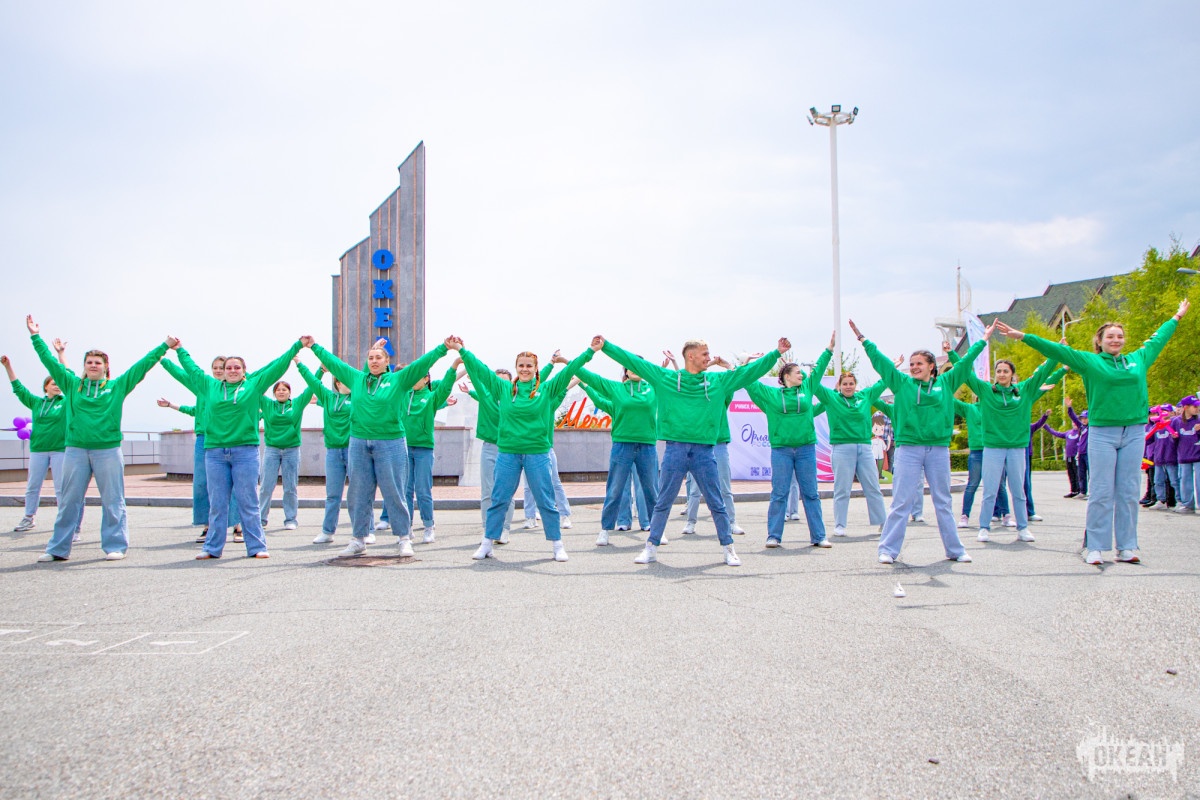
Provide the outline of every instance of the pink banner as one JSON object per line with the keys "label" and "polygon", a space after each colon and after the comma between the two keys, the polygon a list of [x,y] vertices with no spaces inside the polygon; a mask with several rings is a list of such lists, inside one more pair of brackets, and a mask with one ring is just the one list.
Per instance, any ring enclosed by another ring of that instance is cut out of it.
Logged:
{"label": "pink banner", "polygon": [[[754,404],[744,390],[740,390],[735,396],[728,409],[728,415],[731,437],[729,448],[731,475],[732,480],[766,481],[771,479],[771,456],[766,415]],[[823,414],[815,418],[815,426],[817,437],[817,472],[819,481],[830,483],[833,479],[827,418]],[[831,377],[825,380],[831,384]]]}

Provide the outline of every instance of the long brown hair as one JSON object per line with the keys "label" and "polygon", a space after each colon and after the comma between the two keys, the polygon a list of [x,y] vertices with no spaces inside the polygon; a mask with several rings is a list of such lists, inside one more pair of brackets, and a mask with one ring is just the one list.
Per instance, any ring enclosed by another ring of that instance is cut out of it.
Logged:
{"label": "long brown hair", "polygon": [[1125,330],[1123,325],[1118,322],[1106,322],[1099,326],[1093,338],[1093,346],[1096,353],[1102,353],[1102,342],[1103,336],[1106,330],[1111,327],[1119,328],[1124,332]]}

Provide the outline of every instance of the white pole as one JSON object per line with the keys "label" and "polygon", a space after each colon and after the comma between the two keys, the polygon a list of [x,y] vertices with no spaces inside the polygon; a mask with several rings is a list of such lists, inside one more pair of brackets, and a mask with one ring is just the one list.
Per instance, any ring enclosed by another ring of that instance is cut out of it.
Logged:
{"label": "white pole", "polygon": [[829,126],[831,137],[831,175],[832,219],[833,315],[836,334],[833,361],[835,379],[840,375],[842,367],[841,344],[840,278],[840,248],[838,204],[837,148],[836,137],[837,122],[834,118]]}

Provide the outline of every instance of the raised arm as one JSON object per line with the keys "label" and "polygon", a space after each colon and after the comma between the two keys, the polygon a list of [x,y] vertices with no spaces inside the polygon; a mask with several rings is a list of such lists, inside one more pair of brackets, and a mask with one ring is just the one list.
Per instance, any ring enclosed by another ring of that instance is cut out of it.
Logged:
{"label": "raised arm", "polygon": [[1190,307],[1190,301],[1185,298],[1180,304],[1179,308],[1175,315],[1164,323],[1140,349],[1144,356],[1147,369],[1156,361],[1162,350],[1175,331],[1178,323],[1187,312]]}
{"label": "raised arm", "polygon": [[301,362],[296,362],[297,369],[308,386],[316,395],[321,405],[324,406],[329,405],[335,398],[336,393],[324,385],[320,380],[319,376],[311,372],[307,366]]}
{"label": "raised arm", "polygon": [[79,381],[72,371],[63,365],[56,359],[51,350],[39,334],[35,332],[31,336],[32,343],[39,358],[61,389],[65,392],[78,387]]}
{"label": "raised arm", "polygon": [[[974,377],[974,362],[986,346],[992,330],[990,325],[983,338],[971,345],[961,361],[955,364],[946,374],[945,383],[949,388],[956,388],[970,377]],[[986,383],[977,379],[971,385],[972,390],[978,395],[983,391],[990,391],[990,386]]]}
{"label": "raised arm", "polygon": [[296,340],[286,352],[263,368],[255,372],[253,376],[246,379],[251,385],[252,390],[256,395],[265,392],[266,387],[280,379],[286,372],[293,359],[298,353],[302,346],[301,341]]}
{"label": "raised arm", "polygon": [[583,365],[589,362],[597,351],[603,347],[604,343],[603,337],[597,336],[593,338],[592,344],[573,360],[560,372],[551,378],[547,383],[543,384],[544,390],[552,396],[566,393],[569,382]]}
{"label": "raised arm", "polygon": [[1089,366],[1090,354],[1074,349],[1067,345],[1052,341],[1015,329],[997,319],[993,324],[998,332],[1008,338],[1023,342],[1028,346],[1047,357],[1055,361],[1066,365],[1078,372],[1086,371]]}
{"label": "raised arm", "polygon": [[430,372],[434,364],[444,356],[448,351],[446,344],[442,342],[396,373],[402,386],[409,387],[421,377]]}
{"label": "raised arm", "polygon": [[454,389],[454,385],[457,377],[457,363],[448,369],[443,378],[432,388],[434,395],[434,402],[439,409],[447,401]]}
{"label": "raised arm", "polygon": [[512,387],[472,353],[459,343],[457,347],[452,348],[458,350],[477,393],[482,396],[476,398],[480,403],[487,402],[494,402]]}
{"label": "raised arm", "polygon": [[620,382],[608,379],[582,367],[578,371],[577,375],[590,397],[602,396],[607,400],[611,398],[613,392],[619,388]]}
{"label": "raised arm", "polygon": [[731,394],[738,389],[746,387],[768,373],[780,358],[782,353],[790,349],[790,342],[785,338],[780,338],[776,349],[764,355],[760,358],[736,369],[722,377],[724,386]]}
{"label": "raised arm", "polygon": [[0,362],[4,367],[10,382],[17,382],[17,377],[14,371],[9,358],[7,355],[0,355]]}
{"label": "raised arm", "polygon": [[176,349],[179,345],[179,340],[169,335],[164,342],[153,349],[126,371],[117,379],[126,393],[131,392],[145,377],[152,368],[161,361],[168,349]]}
{"label": "raised arm", "polygon": [[613,404],[608,397],[601,392],[597,390],[597,384],[581,381],[580,383],[585,393],[597,408],[612,416],[614,412],[614,408]]}
{"label": "raised arm", "polygon": [[812,370],[807,377],[805,383],[805,389],[810,394],[814,394],[817,386],[821,386],[821,380],[825,373],[832,358],[833,352],[828,348],[820,354]]}
{"label": "raised arm", "polygon": [[351,366],[308,337],[301,337],[300,343],[309,347],[326,369],[345,386],[353,386],[358,378],[362,377],[363,372]]}
{"label": "raised arm", "polygon": [[1076,413],[1073,407],[1073,403],[1069,397],[1067,400],[1067,409],[1070,420],[1077,429],[1082,429],[1085,424],[1081,418]]}
{"label": "raised arm", "polygon": [[644,379],[652,386],[664,385],[669,381],[674,385],[674,374],[676,370],[668,370],[660,366],[628,352],[610,341],[605,341],[602,351],[618,364],[632,371]]}
{"label": "raised arm", "polygon": [[1021,393],[1034,392],[1040,397],[1045,391],[1040,388],[1044,385],[1053,385],[1065,375],[1065,370],[1056,370],[1058,363],[1052,359],[1047,359],[1039,366],[1031,376],[1021,383],[1020,389]]}
{"label": "raised arm", "polygon": [[[163,359],[159,363],[174,379],[186,388],[194,393],[201,391],[201,385],[196,383],[192,378],[189,373],[180,366],[169,360]],[[181,348],[177,348],[177,354],[181,352]]]}
{"label": "raised arm", "polygon": [[68,342],[57,337],[51,341],[57,356],[58,361],[64,366],[69,368],[69,365],[65,355],[65,352]]}

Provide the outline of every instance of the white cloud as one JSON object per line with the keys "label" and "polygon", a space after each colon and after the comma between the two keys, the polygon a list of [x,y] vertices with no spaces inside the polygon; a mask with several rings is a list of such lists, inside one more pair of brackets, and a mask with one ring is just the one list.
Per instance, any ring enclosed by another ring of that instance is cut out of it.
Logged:
{"label": "white cloud", "polygon": [[1063,217],[1059,216],[1043,222],[960,222],[952,225],[957,234],[965,240],[974,239],[985,245],[1003,250],[1014,250],[1033,255],[1053,254],[1097,246],[1104,233],[1104,227],[1099,220],[1091,217]]}

